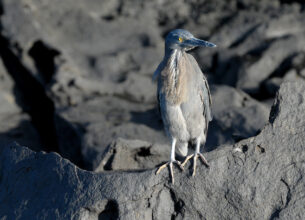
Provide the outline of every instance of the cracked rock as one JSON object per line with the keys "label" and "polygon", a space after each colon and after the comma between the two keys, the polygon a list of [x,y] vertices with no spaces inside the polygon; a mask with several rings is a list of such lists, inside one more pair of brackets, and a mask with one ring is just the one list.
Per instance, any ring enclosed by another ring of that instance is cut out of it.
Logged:
{"label": "cracked rock", "polygon": [[234,218],[247,219],[268,219],[272,218],[289,219],[300,219],[305,211],[304,206],[305,201],[304,178],[305,169],[303,161],[305,157],[304,142],[305,83],[282,83],[271,111],[269,122],[258,135],[241,141],[234,145],[228,145],[205,154],[207,159],[211,164],[209,169],[198,163],[197,176],[190,178],[191,164],[187,165],[184,173],[175,168],[175,185],[169,184],[169,174],[167,170],[156,176],[155,169],[102,172],[96,173],[82,170],[55,153],[36,153],[25,147],[13,145],[6,146],[0,145],[0,202],[0,218],[7,219],[94,219],[110,216],[117,219],[133,219],[137,218],[154,219],[165,216],[183,219],[230,219]]}

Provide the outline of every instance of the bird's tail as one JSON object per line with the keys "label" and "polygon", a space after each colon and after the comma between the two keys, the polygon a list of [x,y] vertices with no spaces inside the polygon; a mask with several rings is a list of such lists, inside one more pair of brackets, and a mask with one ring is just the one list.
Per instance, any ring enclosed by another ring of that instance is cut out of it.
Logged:
{"label": "bird's tail", "polygon": [[188,143],[186,142],[179,142],[181,143],[177,143],[176,153],[180,156],[184,156],[183,157],[187,156],[188,150]]}

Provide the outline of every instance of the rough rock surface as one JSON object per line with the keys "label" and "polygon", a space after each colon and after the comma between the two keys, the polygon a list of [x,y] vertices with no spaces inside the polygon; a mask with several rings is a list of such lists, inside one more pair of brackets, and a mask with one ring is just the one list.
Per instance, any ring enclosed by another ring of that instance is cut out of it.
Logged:
{"label": "rough rock surface", "polygon": [[130,103],[121,98],[111,97],[101,97],[93,100],[89,100],[81,105],[75,106],[61,112],[60,113],[66,120],[77,125],[78,133],[81,140],[82,155],[86,166],[90,170],[95,169],[100,161],[101,154],[105,151],[106,147],[114,140],[120,137],[121,138],[145,140],[150,142],[167,143],[167,138],[163,131],[162,124],[154,105],[146,105],[135,103]]}
{"label": "rough rock surface", "polygon": [[[202,49],[192,52],[207,75],[210,84],[225,84],[242,90],[261,102],[244,102],[229,89],[215,89],[214,100],[214,120],[210,126],[206,150],[209,151],[222,144],[230,144],[256,134],[266,122],[267,112],[263,105],[270,106],[277,90],[283,81],[304,80],[305,58],[304,37],[304,5],[299,0],[290,4],[282,0],[261,1],[233,0],[225,2],[220,0],[188,1],[181,0],[161,1],[131,1],[109,0],[105,1],[55,0],[1,0],[0,5],[0,30],[1,56],[5,65],[6,72],[13,76],[16,86],[24,95],[18,98],[23,104],[24,113],[37,130],[45,150],[58,152],[84,168],[94,170],[100,162],[101,156],[108,145],[117,138],[137,139],[156,144],[167,144],[157,112],[155,96],[156,85],[152,82],[151,77],[163,55],[164,35],[173,28],[184,28],[190,30],[197,37],[212,41],[218,45],[217,50]],[[229,100],[231,95],[237,99],[231,103],[225,102],[227,106],[221,104],[223,100]],[[23,143],[21,137],[18,142]],[[26,128],[20,127],[22,131]]]}
{"label": "rough rock surface", "polygon": [[[170,144],[168,138],[164,136],[164,132],[161,124],[155,120],[159,118],[154,109],[143,112],[133,113],[133,123],[123,126],[125,119],[130,120],[128,117],[128,109],[120,99],[119,101],[122,108],[112,107],[103,114],[107,117],[111,112],[113,123],[118,123],[114,128],[108,127],[103,123],[96,122],[98,117],[92,108],[89,115],[93,114],[92,120],[94,120],[94,124],[87,113],[85,122],[89,125],[87,129],[88,131],[93,125],[97,133],[94,137],[91,130],[84,139],[88,142],[83,142],[83,153],[85,160],[92,163],[92,169],[97,171],[106,170],[116,170],[121,169],[152,168],[159,164],[168,160],[170,153]],[[223,144],[230,143],[232,144],[242,139],[250,137],[259,133],[268,120],[269,111],[266,106],[256,101],[242,91],[226,86],[213,86],[211,90],[213,97],[213,120],[209,126],[209,132],[206,145],[201,149],[204,151],[211,151]],[[120,114],[116,115],[113,109],[119,109]],[[128,126],[132,132],[126,132],[125,126]],[[138,124],[137,122],[145,122],[145,125]],[[108,103],[115,102],[115,100],[108,100]],[[68,113],[71,117],[74,114]],[[107,145],[103,145],[106,141]],[[89,133],[91,135],[89,140]],[[123,139],[118,138],[123,137]]]}
{"label": "rough rock surface", "polygon": [[242,139],[256,135],[265,125],[268,119],[269,110],[267,106],[255,100],[242,91],[228,86],[211,86],[211,92],[213,99],[212,103],[213,121],[209,124],[209,128],[207,141],[205,149],[209,151],[213,149],[217,146],[224,144],[232,144]]}
{"label": "rough rock surface", "polygon": [[[303,141],[301,133],[303,120],[298,108],[302,108],[302,95],[305,76],[305,38],[304,25],[305,5],[302,1],[272,0],[253,1],[249,0],[207,0],[133,1],[111,0],[104,1],[58,0],[0,0],[0,90],[0,143],[2,155],[0,177],[1,190],[0,213],[8,214],[6,208],[11,207],[8,219],[17,217],[40,218],[91,218],[154,219],[183,218],[187,219],[232,217],[265,219],[274,218],[298,219],[297,213],[305,212],[300,204],[302,193],[300,183],[304,167],[298,158],[304,155],[298,148]],[[214,167],[209,170],[199,168],[202,175],[188,180],[188,172],[176,175],[178,185],[167,185],[167,172],[157,176],[153,176],[154,170],[142,170],[152,168],[168,159],[170,147],[158,114],[155,97],[156,85],[150,78],[164,54],[164,36],[173,28],[183,28],[191,31],[195,36],[215,43],[219,46],[213,50],[205,49],[191,51],[207,76],[212,90],[214,119],[210,124],[207,142],[204,150]],[[104,171],[98,174],[80,170],[56,154],[34,153],[27,149],[13,146],[12,141],[35,150],[55,151],[80,167],[89,170]],[[299,84],[285,84],[272,111],[270,123],[264,128],[268,120],[268,112],[282,83],[299,81]],[[19,167],[34,167],[35,176],[30,168],[19,171]],[[11,197],[4,189],[9,189],[15,197]],[[111,170],[130,170],[125,172],[119,171],[103,172]],[[19,176],[20,171],[25,176],[26,181]],[[232,150],[232,145],[243,152]],[[29,196],[19,201],[20,195]],[[38,207],[33,212],[29,207]],[[143,169],[137,172],[129,169]],[[116,190],[118,186],[126,190]],[[43,181],[50,182],[47,187]],[[300,93],[301,97],[292,96]],[[18,170],[16,174],[10,170]]]}
{"label": "rough rock surface", "polygon": [[[157,146],[161,145],[168,150],[170,149],[170,143],[164,132],[162,122],[157,110],[154,105],[134,103],[130,103],[121,98],[113,97],[99,97],[68,109],[64,109],[59,113],[65,120],[75,124],[78,131],[78,137],[82,140],[81,145],[83,159],[86,168],[92,170],[96,169],[101,160],[102,155],[109,145],[118,138],[143,140]],[[214,120],[210,123],[208,138],[204,150],[209,151],[214,149],[218,146],[223,144],[234,143],[244,138],[250,137],[257,134],[263,127],[267,121],[269,112],[268,108],[264,105],[258,102],[243,92],[227,86],[214,86],[212,88]],[[162,145],[167,144],[167,146]]]}
{"label": "rough rock surface", "polygon": [[155,175],[155,169],[143,170],[116,171],[97,173],[82,170],[56,154],[35,153],[26,148],[18,146],[1,146],[0,165],[1,176],[0,187],[0,219],[103,219],[107,217],[115,219],[230,219],[234,218],[243,219],[301,219],[305,211],[304,176],[305,171],[304,160],[305,156],[304,143],[305,83],[284,83],[280,89],[271,111],[269,121],[260,134],[233,145],[221,148],[205,154],[211,165],[209,169],[199,165],[197,176],[192,179],[189,175],[190,166],[182,173],[175,169],[176,177],[176,185],[168,184],[168,171],[163,171],[160,175]]}
{"label": "rough rock surface", "polygon": [[157,144],[153,144],[148,142],[137,140],[131,140],[119,138],[110,145],[104,152],[102,156],[102,160],[98,166],[95,170],[95,172],[100,172],[106,170],[119,170],[142,169],[146,169],[153,168],[162,163],[168,161],[170,153],[170,147],[167,145]]}
{"label": "rough rock surface", "polygon": [[42,144],[39,136],[36,129],[33,125],[29,116],[24,112],[20,106],[16,97],[19,92],[10,76],[6,71],[3,65],[2,61],[0,61],[0,101],[1,105],[0,110],[0,120],[1,124],[0,129],[0,143],[5,144],[13,142],[17,142],[21,144],[29,147],[34,150],[41,150]]}

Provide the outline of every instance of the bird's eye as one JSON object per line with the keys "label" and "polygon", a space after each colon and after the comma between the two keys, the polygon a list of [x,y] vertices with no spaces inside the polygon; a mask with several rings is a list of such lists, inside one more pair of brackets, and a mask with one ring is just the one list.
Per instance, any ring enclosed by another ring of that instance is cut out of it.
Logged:
{"label": "bird's eye", "polygon": [[178,38],[179,42],[183,42],[183,38],[180,37]]}

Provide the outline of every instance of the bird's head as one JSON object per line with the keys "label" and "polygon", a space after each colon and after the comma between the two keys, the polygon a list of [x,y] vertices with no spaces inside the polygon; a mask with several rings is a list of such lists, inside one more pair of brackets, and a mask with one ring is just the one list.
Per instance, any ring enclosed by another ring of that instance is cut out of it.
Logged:
{"label": "bird's head", "polygon": [[216,47],[216,45],[210,42],[198,39],[193,36],[189,31],[181,29],[175,29],[168,34],[165,41],[165,45],[166,49],[177,49],[185,51],[187,51],[199,46],[204,47]]}

